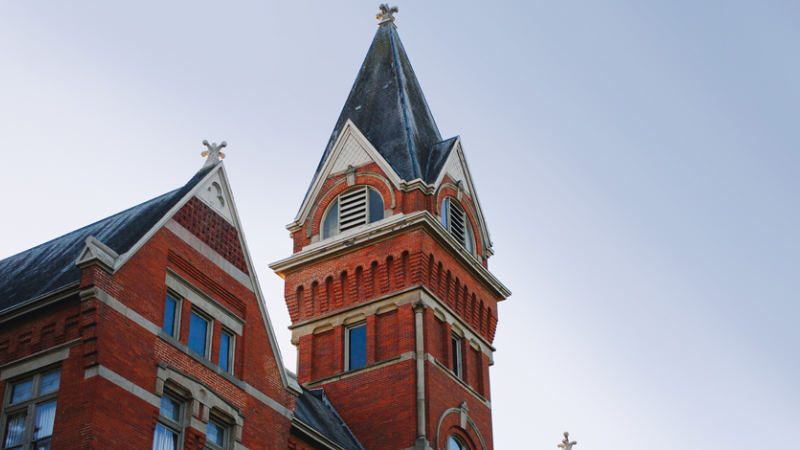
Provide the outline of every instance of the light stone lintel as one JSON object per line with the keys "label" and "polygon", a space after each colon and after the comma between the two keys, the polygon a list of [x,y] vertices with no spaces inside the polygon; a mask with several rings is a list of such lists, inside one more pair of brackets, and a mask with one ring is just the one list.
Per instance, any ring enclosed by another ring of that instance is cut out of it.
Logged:
{"label": "light stone lintel", "polygon": [[243,272],[228,261],[221,255],[173,219],[171,219],[163,226],[177,236],[195,250],[197,251],[243,285],[253,293],[254,289],[251,277]]}
{"label": "light stone lintel", "polygon": [[65,343],[42,351],[4,365],[0,367],[0,380],[4,380],[33,371],[37,370],[68,358],[71,347],[78,345],[81,341],[79,338]]}

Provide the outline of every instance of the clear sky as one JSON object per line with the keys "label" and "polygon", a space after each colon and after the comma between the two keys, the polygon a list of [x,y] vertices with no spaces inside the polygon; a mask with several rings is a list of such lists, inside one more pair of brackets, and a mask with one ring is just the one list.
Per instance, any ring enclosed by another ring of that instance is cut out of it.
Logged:
{"label": "clear sky", "polygon": [[[575,450],[800,448],[800,47],[800,3],[789,1],[511,1],[413,1],[400,2],[396,25],[444,138],[460,134],[497,251],[489,267],[515,294],[500,305],[495,361],[491,371],[495,448],[555,449],[566,429],[579,443]],[[267,266],[292,252],[286,224],[293,219],[374,34],[378,1],[323,2],[93,1],[0,2],[0,130],[3,182],[1,259],[181,186],[203,165],[201,140],[228,141],[226,164],[251,250],[287,367],[295,366],[281,281]]]}

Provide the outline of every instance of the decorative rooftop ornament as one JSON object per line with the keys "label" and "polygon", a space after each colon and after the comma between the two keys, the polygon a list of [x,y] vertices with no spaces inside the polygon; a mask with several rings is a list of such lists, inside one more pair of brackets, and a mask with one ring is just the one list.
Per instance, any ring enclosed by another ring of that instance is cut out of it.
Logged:
{"label": "decorative rooftop ornament", "polygon": [[208,150],[202,152],[201,155],[203,157],[207,157],[206,161],[203,167],[211,166],[217,164],[220,160],[225,158],[225,154],[220,151],[220,149],[226,147],[227,143],[224,141],[218,145],[215,143],[209,144],[208,140],[204,140],[203,143],[207,148]]}
{"label": "decorative rooftop ornament", "polygon": [[394,22],[393,14],[399,12],[399,8],[396,6],[391,7],[387,4],[382,4],[378,6],[380,7],[381,13],[377,14],[376,19],[380,20],[379,25],[388,22]]}
{"label": "decorative rooftop ornament", "polygon": [[562,443],[557,446],[565,450],[571,450],[574,445],[577,445],[577,441],[574,441],[570,442],[569,439],[569,434],[568,432],[564,432],[564,440],[563,438]]}

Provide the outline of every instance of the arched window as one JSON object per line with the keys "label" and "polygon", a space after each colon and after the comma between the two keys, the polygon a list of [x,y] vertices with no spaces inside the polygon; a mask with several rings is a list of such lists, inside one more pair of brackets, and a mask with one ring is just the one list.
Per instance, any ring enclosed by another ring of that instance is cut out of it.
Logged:
{"label": "arched window", "polygon": [[462,443],[462,441],[454,435],[450,435],[448,438],[445,450],[468,450],[468,447]]}
{"label": "arched window", "polygon": [[440,219],[442,224],[447,230],[471,255],[476,255],[473,231],[468,217],[458,204],[450,196],[443,199],[440,210]]}
{"label": "arched window", "polygon": [[339,195],[330,207],[323,221],[322,239],[325,239],[336,235],[343,231],[381,220],[384,216],[384,204],[381,194],[373,188],[364,186]]}

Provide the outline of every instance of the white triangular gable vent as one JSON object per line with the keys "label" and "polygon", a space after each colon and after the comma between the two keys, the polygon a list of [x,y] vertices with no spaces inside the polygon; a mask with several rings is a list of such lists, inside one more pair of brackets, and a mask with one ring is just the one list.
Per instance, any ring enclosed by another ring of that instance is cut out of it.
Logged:
{"label": "white triangular gable vent", "polygon": [[457,182],[461,182],[464,190],[469,196],[470,192],[467,181],[467,177],[465,175],[465,171],[462,164],[461,158],[455,157],[450,157],[444,170],[444,172]]}
{"label": "white triangular gable vent", "polygon": [[358,167],[374,162],[373,160],[369,155],[366,150],[362,147],[354,136],[349,135],[341,151],[335,161],[331,170],[331,173],[337,173],[345,171],[349,166]]}
{"label": "white triangular gable vent", "polygon": [[202,184],[198,190],[196,196],[213,209],[218,214],[235,226],[231,209],[231,201],[220,177],[219,170]]}

